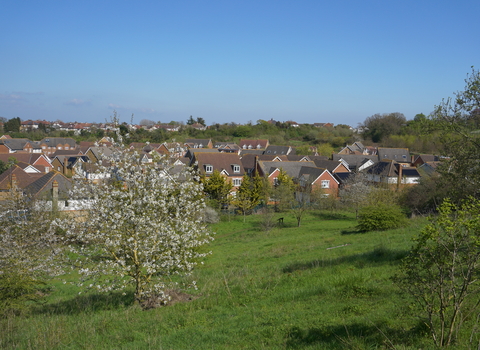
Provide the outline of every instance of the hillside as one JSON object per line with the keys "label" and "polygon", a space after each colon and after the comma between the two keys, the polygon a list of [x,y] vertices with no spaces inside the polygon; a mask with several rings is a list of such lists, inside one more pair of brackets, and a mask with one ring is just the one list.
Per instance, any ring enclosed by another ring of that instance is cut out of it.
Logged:
{"label": "hillside", "polygon": [[284,226],[265,233],[259,227],[261,215],[249,216],[245,224],[241,217],[229,217],[212,228],[217,232],[216,239],[211,246],[212,253],[187,281],[196,280],[199,287],[197,291],[189,290],[188,301],[146,311],[130,304],[131,295],[84,295],[75,287],[57,281],[45,305],[37,306],[30,316],[19,316],[1,320],[0,326],[3,330],[0,339],[0,348],[41,349],[145,349],[313,349],[413,348],[428,347],[430,342],[424,328],[409,312],[408,306],[390,280],[400,260],[410,248],[412,235],[418,232],[424,221],[416,219],[407,229],[360,234],[354,232],[356,222],[350,213],[313,212],[309,214],[297,229],[294,216],[284,215]]}

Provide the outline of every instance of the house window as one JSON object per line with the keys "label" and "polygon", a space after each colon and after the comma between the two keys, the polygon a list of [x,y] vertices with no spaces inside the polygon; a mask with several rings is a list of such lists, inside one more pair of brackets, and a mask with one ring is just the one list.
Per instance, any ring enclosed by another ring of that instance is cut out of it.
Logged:
{"label": "house window", "polygon": [[330,184],[330,180],[322,180],[321,183],[321,188],[329,188]]}
{"label": "house window", "polygon": [[205,168],[206,173],[212,173],[213,171],[213,166],[211,165],[206,165]]}
{"label": "house window", "polygon": [[233,186],[236,186],[237,187],[241,185],[242,179],[240,178],[237,178],[233,179]]}
{"label": "house window", "polygon": [[233,165],[233,170],[235,173],[239,173],[240,171],[240,166],[238,165]]}

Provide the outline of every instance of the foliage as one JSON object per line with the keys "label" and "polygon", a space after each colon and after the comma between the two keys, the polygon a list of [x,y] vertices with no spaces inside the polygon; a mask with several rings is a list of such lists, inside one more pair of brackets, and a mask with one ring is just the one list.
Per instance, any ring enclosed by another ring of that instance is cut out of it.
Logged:
{"label": "foliage", "polygon": [[296,186],[293,181],[293,178],[286,173],[281,167],[279,174],[275,182],[272,194],[276,209],[280,211],[284,211],[291,208],[294,203],[294,194]]}
{"label": "foliage", "polygon": [[376,205],[363,207],[359,210],[358,221],[358,229],[363,232],[370,231],[381,231],[401,227],[407,225],[407,220],[400,207],[393,204],[390,205],[382,203],[377,203]]}
{"label": "foliage", "polygon": [[256,187],[248,174],[244,174],[241,185],[236,191],[234,200],[232,202],[244,216],[244,220],[247,213],[248,213],[258,205],[260,201],[260,195]]}
{"label": "foliage", "polygon": [[397,283],[408,293],[413,296],[415,304],[420,308],[421,316],[429,327],[432,338],[437,346],[446,347],[453,344],[461,328],[470,327],[472,338],[478,344],[469,344],[476,349],[480,343],[477,330],[478,310],[478,297],[480,290],[479,272],[480,266],[480,203],[478,199],[470,198],[459,206],[446,199],[440,207],[438,217],[432,219],[431,223],[425,227],[415,241],[412,251],[404,260],[401,271],[396,278]]}
{"label": "foliage", "polygon": [[391,135],[395,135],[400,134],[403,126],[406,125],[406,120],[405,116],[401,113],[389,113],[387,114],[376,114],[368,118],[364,121],[363,126],[365,128],[364,135],[366,138],[370,138],[374,142],[379,142]]}
{"label": "foliage", "polygon": [[438,173],[436,173],[431,176],[422,176],[419,183],[414,186],[410,186],[405,188],[402,194],[401,201],[403,206],[409,209],[410,212],[414,215],[419,215],[436,213],[438,207],[446,196],[451,193],[451,184],[446,188],[447,184],[444,184]]}
{"label": "foliage", "polygon": [[180,172],[173,174],[166,163],[158,166],[140,165],[138,161],[138,155],[129,155],[125,152],[117,151],[108,159],[110,165],[101,167],[98,172],[106,178],[98,184],[77,180],[72,193],[72,198],[82,199],[84,205],[88,205],[89,212],[87,220],[71,222],[66,235],[74,242],[71,246],[74,257],[73,263],[82,277],[82,284],[103,292],[122,290],[131,284],[135,287],[134,300],[139,303],[149,297],[158,297],[168,302],[168,279],[171,274],[188,274],[205,254],[198,249],[213,239],[202,221],[202,213],[205,207],[205,203],[201,194],[202,187],[195,175],[187,168]]}
{"label": "foliage", "polygon": [[439,132],[439,142],[443,147],[444,156],[450,157],[443,160],[441,166],[437,169],[442,174],[443,184],[449,184],[453,186],[452,193],[449,194],[453,200],[458,202],[469,196],[480,197],[480,72],[472,68],[472,72],[465,81],[465,91],[455,93],[454,97],[442,101],[440,105],[436,107],[430,118],[425,125],[430,133]]}
{"label": "foliage", "polygon": [[229,204],[230,200],[230,192],[233,186],[231,182],[227,180],[227,178],[221,175],[218,170],[214,170],[211,176],[209,177],[202,176],[201,181],[204,191],[210,199],[217,203],[217,208],[221,209]]}
{"label": "foliage", "polygon": [[47,203],[39,202],[27,197],[13,186],[6,194],[5,200],[0,201],[0,301],[0,313],[22,308],[25,301],[38,299],[37,290],[42,287],[44,282],[48,277],[56,275],[62,272],[61,266],[57,259],[61,252],[61,246],[59,242],[59,237],[55,233],[55,228],[50,224],[55,214],[49,211]]}
{"label": "foliage", "polygon": [[5,132],[19,132],[20,130],[21,125],[21,121],[19,117],[17,117],[15,118],[9,119],[9,120],[5,122],[3,127]]}

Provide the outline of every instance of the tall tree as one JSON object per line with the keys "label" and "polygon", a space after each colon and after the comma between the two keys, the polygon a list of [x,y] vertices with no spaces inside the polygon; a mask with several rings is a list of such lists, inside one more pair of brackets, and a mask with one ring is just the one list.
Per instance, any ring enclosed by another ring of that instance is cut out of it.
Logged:
{"label": "tall tree", "polygon": [[19,117],[17,117],[15,118],[9,119],[8,121],[4,123],[4,131],[7,132],[19,132],[20,130],[21,125],[21,121]]}
{"label": "tall tree", "polygon": [[196,121],[193,117],[192,114],[187,121],[187,125],[192,125],[196,123]]}
{"label": "tall tree", "polygon": [[376,114],[370,117],[366,118],[363,124],[365,137],[370,138],[374,142],[380,142],[385,138],[391,135],[395,135],[400,133],[404,125],[406,125],[406,120],[405,116],[401,113],[396,113],[380,114]]}
{"label": "tall tree", "polygon": [[472,72],[465,81],[465,91],[455,93],[454,98],[448,98],[436,107],[429,120],[427,126],[430,132],[438,132],[440,142],[443,147],[444,156],[449,157],[442,161],[442,165],[438,169],[442,176],[442,181],[453,186],[452,199],[458,200],[471,195],[477,198],[480,197],[480,94],[480,72],[472,68]]}

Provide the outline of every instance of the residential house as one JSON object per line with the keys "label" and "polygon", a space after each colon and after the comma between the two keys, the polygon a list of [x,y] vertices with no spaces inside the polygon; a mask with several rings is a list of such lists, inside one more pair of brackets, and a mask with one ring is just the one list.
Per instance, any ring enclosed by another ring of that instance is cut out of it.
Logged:
{"label": "residential house", "polygon": [[[11,153],[24,152],[33,153],[34,147],[37,151],[39,149],[31,140],[23,138],[12,138],[8,139],[4,139],[0,140],[0,153]],[[29,149],[33,150],[30,152],[27,150]],[[40,153],[39,151],[34,153]]]}
{"label": "residential house", "polygon": [[317,168],[309,167],[301,167],[298,182],[300,186],[305,186],[308,184],[311,188],[312,191],[320,190],[325,195],[336,197],[338,197],[338,191],[340,182],[328,169],[316,167]]}
{"label": "residential house", "polygon": [[191,164],[193,164],[201,175],[208,177],[212,175],[215,170],[219,171],[221,175],[226,177],[232,184],[234,186],[233,191],[240,186],[245,172],[241,159],[236,153],[224,153],[198,152],[194,152]]}
{"label": "residential house", "polygon": [[324,159],[313,159],[315,165],[319,168],[327,169],[331,174],[343,172],[341,173],[346,173],[350,172],[349,165],[344,161],[322,160]]}
{"label": "residential house", "polygon": [[28,173],[18,165],[14,164],[8,169],[4,173],[0,174],[0,192],[7,192],[13,188],[23,189],[31,183],[38,179],[46,174],[43,173]]}
{"label": "residential house", "polygon": [[76,144],[74,139],[70,138],[53,137],[45,138],[38,142],[41,148],[43,153],[50,155],[59,150],[63,150],[72,151],[76,149]]}
{"label": "residential house", "polygon": [[184,156],[187,150],[187,147],[178,142],[172,142],[168,143],[166,142],[162,144],[155,150],[161,155],[164,155],[168,156],[172,158],[179,158]]}
{"label": "residential house", "polygon": [[422,164],[435,162],[439,162],[440,160],[441,159],[437,156],[428,154],[421,154],[412,157],[412,166],[417,167],[421,166]]}
{"label": "residential house", "polygon": [[52,165],[55,170],[69,177],[73,176],[75,173],[80,172],[82,167],[82,163],[88,163],[89,161],[88,156],[82,155],[67,155],[63,156],[59,156],[55,157],[52,161]]}
{"label": "residential house", "polygon": [[212,139],[187,139],[184,144],[189,148],[207,148],[211,149],[213,148],[213,144],[211,140]]}
{"label": "residential house", "polygon": [[393,160],[385,160],[377,163],[366,169],[365,172],[367,175],[367,180],[372,182],[390,184],[394,184],[398,185],[403,184],[417,184],[419,181],[421,176],[416,168],[406,167],[402,164]]}
{"label": "residential house", "polygon": [[52,169],[52,165],[50,159],[46,156],[42,154],[22,153],[12,153],[0,154],[0,160],[6,163],[10,162],[12,160],[18,163],[22,162],[33,166],[34,168],[39,170],[44,173],[48,172]]}
{"label": "residential house", "polygon": [[354,172],[363,170],[373,165],[378,162],[378,156],[374,155],[352,154],[332,154],[332,161],[343,162],[347,166],[349,170]]}
{"label": "residential house", "polygon": [[265,150],[264,154],[271,155],[284,155],[295,154],[295,149],[290,146],[281,146],[269,145]]}
{"label": "residential house", "polygon": [[238,144],[241,149],[250,149],[248,150],[255,149],[262,149],[262,150],[266,149],[269,145],[269,140],[267,139],[258,139],[254,140],[246,139],[241,139]]}
{"label": "residential house", "polygon": [[408,149],[404,148],[378,148],[377,153],[378,157],[378,161],[393,160],[402,165],[403,166],[410,166],[411,162],[411,157]]}
{"label": "residential house", "polygon": [[240,146],[235,143],[231,142],[217,142],[214,144],[214,148],[223,153],[235,153],[240,154],[241,149]]}
{"label": "residential house", "polygon": [[33,198],[51,201],[55,196],[59,199],[63,200],[61,207],[64,208],[65,206],[65,200],[68,199],[68,193],[72,186],[72,181],[62,174],[54,171],[46,174],[32,182],[23,189],[23,192]]}

